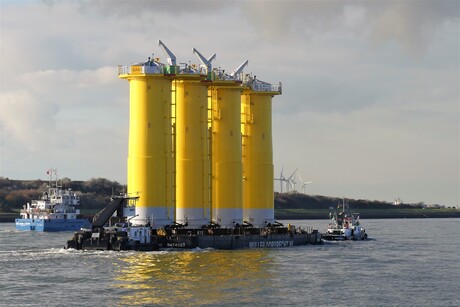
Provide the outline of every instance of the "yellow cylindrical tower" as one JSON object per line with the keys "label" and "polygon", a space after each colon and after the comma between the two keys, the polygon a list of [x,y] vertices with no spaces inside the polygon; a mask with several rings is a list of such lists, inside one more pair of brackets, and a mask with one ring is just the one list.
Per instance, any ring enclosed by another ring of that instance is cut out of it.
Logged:
{"label": "yellow cylindrical tower", "polygon": [[212,221],[224,227],[233,227],[237,224],[241,224],[243,219],[242,204],[242,156],[241,133],[241,93],[242,89],[239,84],[233,81],[226,83],[222,80],[221,84],[217,84],[213,83],[211,87],[212,113]]}
{"label": "yellow cylindrical tower", "polygon": [[171,80],[161,74],[144,74],[145,66],[131,66],[130,71],[118,76],[129,80],[130,87],[130,108],[129,145],[127,174],[128,180],[128,194],[139,196],[135,211],[135,217],[131,219],[132,225],[142,225],[163,226],[173,223],[173,171],[171,121]]}
{"label": "yellow cylindrical tower", "polygon": [[207,85],[200,81],[200,75],[183,75],[173,81],[173,89],[175,100],[176,111],[175,120],[176,126],[175,130],[176,148],[176,222],[184,225],[187,224],[189,228],[199,228],[204,225],[209,224],[210,218],[210,178],[210,159],[207,112],[208,104],[208,92]]}
{"label": "yellow cylindrical tower", "polygon": [[257,92],[249,90],[243,92],[241,99],[243,113],[242,118],[243,144],[243,174],[244,178],[243,185],[243,210],[244,220],[252,224],[257,227],[263,227],[270,223],[274,223],[274,184],[272,138],[272,99],[273,93]]}

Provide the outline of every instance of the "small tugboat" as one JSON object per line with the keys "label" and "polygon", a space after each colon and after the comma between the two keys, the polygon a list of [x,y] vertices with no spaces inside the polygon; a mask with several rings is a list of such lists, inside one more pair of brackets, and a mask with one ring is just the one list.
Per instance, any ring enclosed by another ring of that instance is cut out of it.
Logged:
{"label": "small tugboat", "polygon": [[[79,197],[69,189],[65,191],[58,183],[57,173],[54,169],[48,171],[49,179],[48,191],[44,192],[40,198],[31,202],[24,206],[20,213],[21,217],[15,220],[16,229],[30,231],[75,231],[84,228],[91,228],[91,224],[88,219],[80,218],[80,210],[74,208],[79,205],[80,201]],[[56,178],[53,187],[53,176]]]}
{"label": "small tugboat", "polygon": [[333,212],[330,213],[330,222],[327,231],[323,235],[323,239],[331,241],[342,240],[367,240],[367,234],[364,228],[361,227],[359,219],[359,213],[352,213],[347,205],[344,199],[342,205],[338,205],[337,209]]}

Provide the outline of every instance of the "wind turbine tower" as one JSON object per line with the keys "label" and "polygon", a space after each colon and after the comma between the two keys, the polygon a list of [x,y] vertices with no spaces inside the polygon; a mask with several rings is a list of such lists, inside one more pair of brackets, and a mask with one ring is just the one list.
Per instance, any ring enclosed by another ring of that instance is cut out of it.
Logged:
{"label": "wind turbine tower", "polygon": [[301,191],[304,194],[306,194],[306,185],[314,182],[312,181],[304,182],[300,174],[298,172],[297,174],[302,184]]}
{"label": "wind turbine tower", "polygon": [[296,174],[298,169],[296,169],[286,180],[286,191],[289,192],[290,192],[292,188],[292,190],[295,190],[295,185],[296,183],[294,177],[295,179],[295,174]]}

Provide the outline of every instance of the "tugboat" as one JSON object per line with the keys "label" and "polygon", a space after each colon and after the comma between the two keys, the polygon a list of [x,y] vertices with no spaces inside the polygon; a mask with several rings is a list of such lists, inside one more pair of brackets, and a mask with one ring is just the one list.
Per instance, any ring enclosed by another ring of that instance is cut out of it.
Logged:
{"label": "tugboat", "polygon": [[[79,197],[69,189],[65,190],[58,184],[57,171],[53,169],[48,171],[49,179],[49,183],[48,190],[42,194],[40,198],[24,205],[20,213],[21,217],[15,220],[16,230],[35,231],[75,231],[84,228],[91,228],[91,224],[88,219],[80,218],[80,210],[75,208],[80,202]],[[53,176],[56,179],[53,186]]]}
{"label": "tugboat", "polygon": [[338,205],[337,209],[333,212],[330,213],[330,222],[327,231],[323,235],[323,239],[328,241],[347,240],[366,240],[368,236],[364,228],[360,224],[359,217],[359,213],[352,213],[349,208],[344,199],[342,205]]}

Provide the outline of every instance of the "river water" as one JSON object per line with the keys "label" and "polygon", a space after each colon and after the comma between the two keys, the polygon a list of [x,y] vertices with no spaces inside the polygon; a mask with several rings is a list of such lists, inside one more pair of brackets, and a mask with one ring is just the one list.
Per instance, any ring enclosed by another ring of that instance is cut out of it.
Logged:
{"label": "river water", "polygon": [[[0,306],[111,306],[220,305],[325,306],[460,306],[460,219],[394,219],[390,220],[360,220],[372,239],[367,241],[326,243],[318,246],[305,246],[289,248],[242,250],[232,251],[204,250],[148,252],[105,252],[65,250],[63,247],[71,232],[51,233],[21,232],[15,230],[12,223],[0,223]],[[310,225],[324,232],[328,220],[302,220],[282,222],[306,227]]]}

